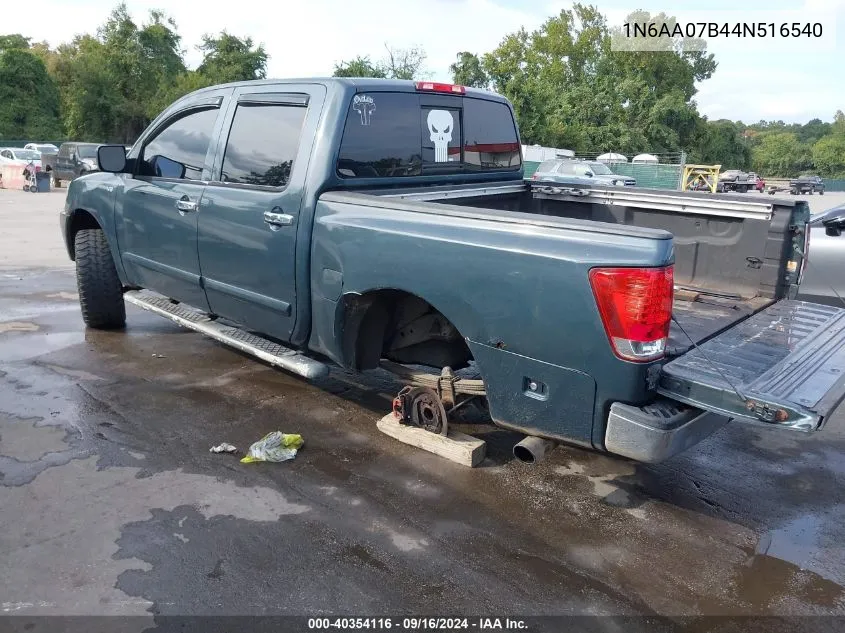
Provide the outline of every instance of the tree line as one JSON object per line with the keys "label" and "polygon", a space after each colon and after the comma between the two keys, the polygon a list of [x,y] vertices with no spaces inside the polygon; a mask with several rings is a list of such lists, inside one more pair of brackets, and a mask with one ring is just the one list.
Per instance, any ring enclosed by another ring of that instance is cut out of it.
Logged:
{"label": "tree line", "polygon": [[[700,39],[656,37],[647,51],[622,50],[620,29],[611,27],[595,6],[574,4],[531,32],[523,28],[507,35],[494,50],[484,53],[460,51],[450,69],[454,83],[495,90],[513,102],[524,143],[571,149],[580,153],[613,151],[625,154],[687,152],[687,163],[720,164],[725,168],[751,169],[768,176],[793,176],[809,170],[825,177],[845,177],[845,114],[837,112],[832,123],[815,119],[804,124],[710,120],[697,110],[695,84],[711,78],[718,63]],[[197,69],[187,69],[176,23],[160,11],[151,11],[143,24],[134,23],[124,4],[119,4],[95,34],[84,34],[54,48],[16,34],[0,36],[0,139],[51,140],[69,138],[105,142],[131,143],[160,111],[178,97],[193,90],[220,82],[265,78],[268,56],[262,44],[224,32],[205,36],[197,47],[203,58]],[[385,44],[385,54],[375,62],[365,55],[336,63],[333,75],[412,79],[425,77],[426,52],[419,47],[397,48]],[[677,21],[671,16],[637,11],[625,21],[666,24],[670,33]]]}
{"label": "tree line", "polygon": [[124,3],[119,4],[94,34],[81,35],[52,49],[46,42],[34,42],[20,34],[0,35],[0,139],[58,140],[63,138],[99,142],[132,143],[158,113],[178,97],[200,88],[230,81],[265,78],[268,56],[262,44],[255,46],[250,37],[239,38],[224,31],[216,35],[206,35],[197,47],[204,57],[195,71],[186,67],[181,39],[174,21],[159,11],[150,11],[147,21],[139,25],[133,21]]}
{"label": "tree line", "polygon": [[[494,50],[481,54],[469,51],[459,51],[450,69],[454,83],[493,90],[507,97],[514,105],[524,143],[571,149],[578,153],[618,152],[623,154],[687,152],[687,163],[720,164],[726,169],[752,169],[768,176],[793,176],[809,170],[826,177],[845,177],[845,114],[836,112],[833,124],[814,119],[804,125],[762,121],[749,126],[741,121],[711,120],[697,112],[695,84],[711,78],[718,64],[701,39],[654,37],[647,51],[625,49],[620,28],[611,28],[597,7],[575,4],[530,32],[522,28],[506,36]],[[334,67],[337,76],[405,77],[391,72],[390,63],[359,57]],[[666,32],[672,33],[677,22],[673,16],[638,11],[627,16],[626,23],[655,23],[658,34],[666,24]]]}

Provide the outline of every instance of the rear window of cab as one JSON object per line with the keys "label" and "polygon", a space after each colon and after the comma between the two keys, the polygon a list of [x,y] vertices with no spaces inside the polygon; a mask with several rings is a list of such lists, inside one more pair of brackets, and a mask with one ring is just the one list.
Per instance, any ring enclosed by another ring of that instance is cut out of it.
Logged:
{"label": "rear window of cab", "polygon": [[371,92],[356,94],[350,102],[337,163],[337,174],[344,178],[379,178],[428,175],[440,175],[521,169],[520,148],[515,123],[510,109],[505,103],[469,97],[440,97],[410,93]]}

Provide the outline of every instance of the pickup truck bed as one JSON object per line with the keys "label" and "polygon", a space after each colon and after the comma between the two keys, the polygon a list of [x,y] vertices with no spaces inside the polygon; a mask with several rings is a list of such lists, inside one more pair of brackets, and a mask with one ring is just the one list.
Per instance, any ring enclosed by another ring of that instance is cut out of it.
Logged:
{"label": "pickup truck bed", "polygon": [[398,191],[370,191],[366,194],[492,210],[498,210],[668,231],[673,235],[675,254],[675,292],[673,317],[666,353],[671,358],[685,353],[691,348],[788,295],[797,278],[788,272],[788,261],[796,261],[794,237],[803,238],[803,233],[795,235],[791,228],[810,212],[793,201],[773,202],[767,198],[750,199],[746,196],[713,195],[689,192],[675,196],[664,191],[639,189],[633,192],[611,187],[586,188],[582,185],[561,186],[531,182],[488,186],[439,187]]}
{"label": "pickup truck bed", "polygon": [[[679,402],[736,417],[776,423],[775,411],[789,412],[790,426],[807,429],[819,424],[838,403],[838,399],[821,402],[821,398],[803,397],[801,385],[815,382],[824,386],[817,395],[842,391],[830,377],[845,369],[845,359],[838,350],[845,340],[845,332],[833,323],[842,317],[838,309],[822,314],[818,305],[788,301],[796,292],[809,210],[801,202],[689,193],[674,195],[656,191],[550,185],[531,181],[480,187],[474,185],[327,195],[329,199],[376,197],[410,201],[443,205],[443,213],[463,207],[477,217],[529,217],[571,221],[561,226],[617,227],[622,234],[654,236],[663,229],[674,235],[675,287],[673,313],[660,392]],[[825,362],[813,363],[805,359],[817,351],[812,335],[818,326],[817,336],[827,331],[826,345],[835,350]],[[760,400],[739,396],[739,403],[733,400],[737,390],[747,390]],[[768,382],[753,381],[764,374]],[[789,336],[778,335],[785,326]],[[807,348],[793,358],[799,347]]]}

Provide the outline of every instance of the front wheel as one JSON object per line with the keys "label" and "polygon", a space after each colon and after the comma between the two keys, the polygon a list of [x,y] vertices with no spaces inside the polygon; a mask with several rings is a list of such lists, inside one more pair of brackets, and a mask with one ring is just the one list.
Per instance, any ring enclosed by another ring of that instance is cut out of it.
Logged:
{"label": "front wheel", "polygon": [[97,329],[112,329],[122,327],[125,323],[125,306],[122,294],[122,288],[110,249],[104,233],[101,229],[82,229],[77,232],[74,239],[77,282],[81,309],[84,322],[89,327]]}
{"label": "front wheel", "polygon": [[824,195],[824,191],[823,189],[819,191],[819,195]]}
{"label": "front wheel", "polygon": [[61,188],[61,180],[57,178],[54,178],[53,181],[53,186],[56,188]]}

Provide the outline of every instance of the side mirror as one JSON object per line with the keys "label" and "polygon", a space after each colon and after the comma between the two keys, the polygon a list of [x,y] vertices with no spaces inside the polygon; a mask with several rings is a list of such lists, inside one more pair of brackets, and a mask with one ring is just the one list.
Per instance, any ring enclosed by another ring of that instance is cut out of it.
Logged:
{"label": "side mirror", "polygon": [[837,236],[841,235],[842,230],[845,229],[845,214],[833,216],[822,221],[822,223],[825,228],[826,235],[831,236]]}
{"label": "side mirror", "polygon": [[585,176],[590,178],[594,177],[594,173],[590,171],[586,171],[588,172],[585,172]]}
{"label": "side mirror", "polygon": [[98,147],[97,153],[98,165],[101,171],[113,173],[122,173],[126,168],[126,154],[123,145],[103,145]]}
{"label": "side mirror", "polygon": [[152,158],[151,164],[153,169],[153,174],[158,177],[180,179],[184,178],[186,170],[186,166],[181,163],[160,155],[158,155]]}

